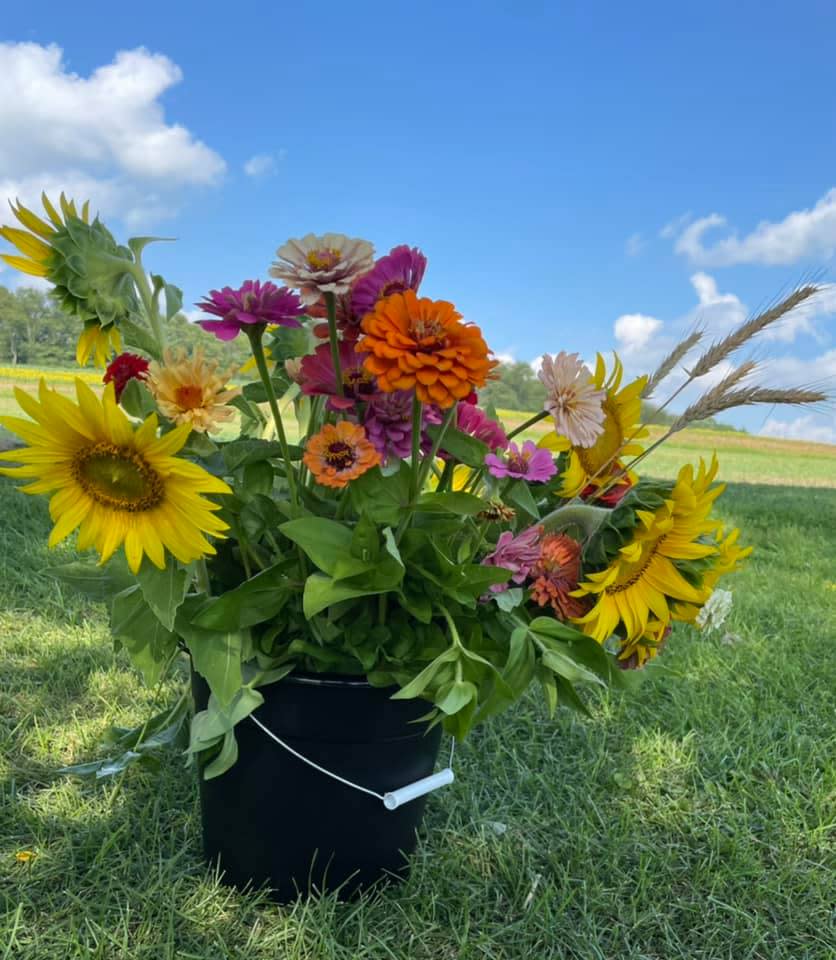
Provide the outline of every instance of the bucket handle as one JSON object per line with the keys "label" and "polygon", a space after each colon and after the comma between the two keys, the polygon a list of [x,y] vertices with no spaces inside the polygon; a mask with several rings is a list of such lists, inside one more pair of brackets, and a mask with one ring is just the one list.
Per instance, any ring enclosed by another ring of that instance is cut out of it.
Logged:
{"label": "bucket handle", "polygon": [[414,799],[427,794],[454,781],[452,766],[455,748],[455,739],[452,740],[449,763],[447,767],[436,773],[413,782],[393,791],[382,794],[346,779],[316,763],[296,750],[276,735],[258,719],[252,713],[249,718],[271,739],[298,759],[325,775],[347,786],[379,799],[387,810],[392,811]]}

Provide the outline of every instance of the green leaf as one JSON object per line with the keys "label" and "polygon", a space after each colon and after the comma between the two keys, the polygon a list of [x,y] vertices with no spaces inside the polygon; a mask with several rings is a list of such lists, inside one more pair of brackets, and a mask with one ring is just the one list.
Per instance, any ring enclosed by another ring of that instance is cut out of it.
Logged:
{"label": "green leaf", "polygon": [[145,600],[140,588],[137,584],[114,596],[111,610],[111,630],[113,637],[125,647],[133,664],[142,674],[147,685],[152,686],[160,680],[163,670],[177,648],[177,637],[162,624]]}
{"label": "green leaf", "polygon": [[261,460],[249,463],[243,468],[243,482],[241,490],[242,496],[268,495],[273,491],[274,473],[273,468],[267,460]]}
{"label": "green leaf", "polygon": [[350,548],[352,557],[366,563],[375,561],[380,554],[380,539],[376,525],[364,513],[357,522],[352,535]]}
{"label": "green leaf", "polygon": [[310,619],[318,613],[327,608],[344,600],[358,597],[371,595],[382,592],[381,590],[356,587],[347,584],[343,581],[336,582],[333,578],[321,573],[313,573],[306,580],[303,596],[303,610],[305,618]]}
{"label": "green leaf", "polygon": [[191,722],[190,741],[188,749],[190,753],[197,753],[216,742],[242,720],[264,703],[264,697],[260,692],[249,687],[242,687],[228,706],[223,706],[214,695],[210,695],[206,709],[195,714]]}
{"label": "green leaf", "polygon": [[555,649],[550,648],[543,651],[541,655],[542,664],[557,675],[566,679],[572,683],[581,682],[592,682],[603,686],[604,684],[600,677],[576,662],[571,656]]}
{"label": "green leaf", "polygon": [[453,715],[478,698],[478,689],[472,682],[463,680],[454,680],[440,687],[434,699],[435,705],[446,715]]}
{"label": "green leaf", "polygon": [[539,511],[528,484],[522,479],[513,482],[505,493],[504,498],[510,501],[534,519],[539,519]]}
{"label": "green leaf", "polygon": [[317,567],[326,573],[333,575],[339,559],[351,556],[352,532],[343,524],[326,518],[309,516],[285,522],[279,528],[282,534],[292,541],[299,545]]}
{"label": "green leaf", "polygon": [[148,416],[156,411],[156,405],[153,397],[145,384],[136,377],[128,381],[122,392],[119,403],[129,415],[143,420]]}
{"label": "green leaf", "polygon": [[364,514],[377,523],[397,526],[409,501],[410,468],[404,461],[400,461],[397,472],[388,476],[383,475],[378,466],[352,481],[349,488],[352,506],[358,515]]}
{"label": "green leaf", "polygon": [[[231,442],[224,445],[222,449],[224,461],[230,473],[241,467],[251,463],[273,459],[282,459],[281,445],[276,441],[269,441],[257,439],[245,439]],[[301,455],[301,447],[291,446],[291,459],[298,459]]]}
{"label": "green leaf", "polygon": [[143,325],[128,317],[123,317],[119,323],[119,328],[126,346],[138,349],[154,359],[158,360],[162,359],[159,347],[155,339]]}
{"label": "green leaf", "polygon": [[426,667],[411,681],[394,694],[391,699],[399,700],[420,697],[439,672],[445,665],[454,663],[459,657],[459,647],[451,646],[443,652]]}
{"label": "green leaf", "polygon": [[241,667],[242,634],[240,630],[226,632],[203,630],[190,626],[184,632],[184,638],[191,654],[194,669],[203,676],[209,685],[211,691],[221,706],[228,706],[241,688],[243,683]]}
{"label": "green leaf", "polygon": [[139,570],[137,576],[143,597],[159,620],[167,630],[173,630],[176,614],[183,602],[190,578],[186,570],[181,569],[177,561],[170,555],[166,555],[166,567],[161,571],[145,557]]}
{"label": "green leaf", "polygon": [[209,780],[221,775],[233,766],[238,758],[238,749],[234,731],[230,730],[225,733],[220,752],[203,768],[203,779]]}
{"label": "green leaf", "polygon": [[[227,632],[245,628],[269,620],[282,610],[289,598],[290,591],[284,562],[279,562],[218,597],[209,599],[191,618],[191,624],[198,629]],[[178,621],[178,630],[181,625]]]}
{"label": "green leaf", "polygon": [[522,603],[524,596],[522,588],[514,587],[501,592],[495,593],[491,593],[491,597],[496,603],[499,608],[505,612],[509,612],[514,609]]}
{"label": "green leaf", "polygon": [[485,509],[486,504],[481,498],[464,492],[447,492],[443,493],[427,492],[419,497],[416,509],[423,512],[436,511],[447,512],[462,516],[473,516]]}
{"label": "green leaf", "polygon": [[83,561],[75,561],[65,564],[47,567],[45,572],[94,600],[107,600],[135,584],[135,578],[130,572],[123,558],[119,554],[105,566],[101,566]]}
{"label": "green leaf", "polygon": [[[491,451],[486,443],[461,431],[450,425],[444,433],[440,449],[445,451],[458,461],[472,467],[483,467],[485,456]],[[430,425],[426,428],[431,439],[435,441],[441,429],[441,425]]]}
{"label": "green leaf", "polygon": [[511,632],[507,661],[502,671],[503,678],[510,688],[515,696],[520,696],[528,686],[534,674],[536,665],[535,649],[528,632],[524,627],[519,627]]}

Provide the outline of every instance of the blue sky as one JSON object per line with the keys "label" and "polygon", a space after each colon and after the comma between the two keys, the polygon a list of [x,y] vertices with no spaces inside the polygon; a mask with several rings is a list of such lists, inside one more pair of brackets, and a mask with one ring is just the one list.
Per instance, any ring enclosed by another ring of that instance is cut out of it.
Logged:
{"label": "blue sky", "polygon": [[[0,30],[0,70],[6,89],[0,105],[0,194],[30,198],[42,185],[88,195],[117,233],[176,235],[179,243],[154,247],[149,263],[195,300],[210,288],[264,276],[276,247],[291,235],[332,230],[369,238],[381,254],[397,243],[418,244],[430,258],[423,293],[449,299],[482,328],[495,352],[530,361],[545,351],[577,350],[585,357],[618,347],[631,371],[640,372],[698,318],[716,335],[813,269],[832,281],[836,236],[836,125],[833,114],[835,9],[831,3],[491,3],[240,3],[219,5],[144,3],[134,16],[112,4],[40,3],[6,10]],[[836,382],[836,288],[827,288],[815,308],[792,318],[755,352],[772,361],[763,378],[785,383]],[[751,430],[836,441],[832,409],[813,414],[783,409],[751,411],[733,418]]]}

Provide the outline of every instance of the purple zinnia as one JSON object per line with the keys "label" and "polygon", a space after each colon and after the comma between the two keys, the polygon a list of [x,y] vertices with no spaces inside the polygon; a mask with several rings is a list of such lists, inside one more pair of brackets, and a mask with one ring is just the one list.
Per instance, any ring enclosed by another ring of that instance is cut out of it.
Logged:
{"label": "purple zinnia", "polygon": [[355,281],[352,291],[351,309],[357,317],[363,317],[373,309],[378,300],[395,293],[401,293],[409,289],[417,291],[423,277],[427,262],[426,257],[416,248],[411,248],[407,245],[400,245],[392,249],[390,253],[378,259],[370,271]]}
{"label": "purple zinnia", "polygon": [[304,312],[299,298],[286,287],[279,288],[274,283],[248,280],[237,291],[229,287],[211,291],[208,298],[195,304],[201,309],[222,319],[200,321],[200,326],[226,342],[233,339],[246,327],[261,324],[301,327],[298,317]]}
{"label": "purple zinnia", "polygon": [[512,571],[508,582],[490,585],[490,591],[498,594],[507,590],[511,581],[517,584],[524,583],[532,567],[540,558],[540,538],[543,528],[536,526],[524,531],[515,537],[508,531],[503,532],[500,536],[495,549],[481,561],[483,565],[491,565]]}
{"label": "purple zinnia", "polygon": [[365,412],[364,426],[369,440],[385,461],[392,457],[404,459],[411,456],[413,391],[398,390],[387,393],[381,393],[370,401]]}
{"label": "purple zinnia", "polygon": [[557,469],[549,450],[537,448],[533,441],[524,441],[521,451],[515,443],[511,442],[503,457],[490,453],[484,459],[489,471],[494,477],[503,478],[525,479],[530,482],[545,482],[555,474]]}

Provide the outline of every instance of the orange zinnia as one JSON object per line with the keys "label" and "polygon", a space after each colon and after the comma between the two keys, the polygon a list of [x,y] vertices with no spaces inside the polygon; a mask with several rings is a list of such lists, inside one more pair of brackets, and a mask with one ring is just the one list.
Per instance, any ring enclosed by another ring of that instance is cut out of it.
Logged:
{"label": "orange zinnia", "polygon": [[364,361],[365,368],[377,377],[379,388],[385,392],[414,389],[422,402],[448,408],[465,397],[475,388],[484,386],[490,372],[498,361],[488,359],[488,348],[477,325],[461,323],[461,316],[449,302],[417,297],[413,290],[389,296],[378,302],[373,311],[364,317],[361,324],[363,334],[355,349],[370,354]]}
{"label": "orange zinnia", "polygon": [[339,421],[336,425],[326,424],[321,431],[308,441],[303,459],[305,464],[319,483],[325,486],[336,488],[343,488],[353,479],[380,463],[380,454],[369,441],[363,427],[346,421]]}

